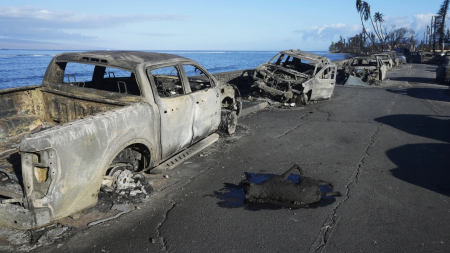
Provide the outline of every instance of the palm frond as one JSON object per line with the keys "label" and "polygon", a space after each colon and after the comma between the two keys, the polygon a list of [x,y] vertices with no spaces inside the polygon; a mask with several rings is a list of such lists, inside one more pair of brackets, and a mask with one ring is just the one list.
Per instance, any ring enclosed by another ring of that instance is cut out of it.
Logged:
{"label": "palm frond", "polygon": [[362,1],[360,0],[356,0],[356,8],[358,12],[361,12],[362,8]]}

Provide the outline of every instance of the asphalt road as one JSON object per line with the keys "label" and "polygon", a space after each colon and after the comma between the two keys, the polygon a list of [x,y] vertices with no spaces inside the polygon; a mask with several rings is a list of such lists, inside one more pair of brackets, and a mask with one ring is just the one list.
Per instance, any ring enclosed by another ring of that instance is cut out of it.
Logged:
{"label": "asphalt road", "polygon": [[[332,99],[296,109],[269,108],[240,119],[237,134],[231,137],[222,137],[218,142],[168,173],[155,177],[155,185],[162,185],[146,204],[120,218],[82,231],[69,239],[41,249],[36,252],[260,252],[450,252],[450,94],[446,93],[448,86],[434,84],[435,66],[414,64],[388,72],[389,81],[378,87],[336,87]],[[301,209],[276,208],[267,206],[246,206],[243,202],[244,195],[240,182],[245,178],[244,171],[264,176],[283,173],[295,163],[300,164],[307,176],[333,182],[336,190],[344,193],[342,197],[322,199],[320,205]]]}

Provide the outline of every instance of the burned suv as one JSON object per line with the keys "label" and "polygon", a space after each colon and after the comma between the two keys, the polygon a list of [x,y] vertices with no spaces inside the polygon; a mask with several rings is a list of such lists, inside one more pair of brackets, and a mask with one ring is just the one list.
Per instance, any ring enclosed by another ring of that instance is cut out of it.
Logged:
{"label": "burned suv", "polygon": [[295,103],[297,105],[306,105],[309,100],[320,100],[329,99],[333,92],[336,82],[336,65],[330,62],[330,60],[326,57],[291,49],[291,50],[282,51],[275,56],[270,61],[259,66],[253,72],[253,83],[252,87],[254,95],[256,93],[261,96],[267,96],[283,102]]}
{"label": "burned suv", "polygon": [[354,57],[346,62],[343,67],[346,78],[348,78],[350,75],[361,78],[362,81],[371,84],[376,84],[384,81],[386,78],[387,67],[379,56],[371,55],[373,56],[366,56]]}

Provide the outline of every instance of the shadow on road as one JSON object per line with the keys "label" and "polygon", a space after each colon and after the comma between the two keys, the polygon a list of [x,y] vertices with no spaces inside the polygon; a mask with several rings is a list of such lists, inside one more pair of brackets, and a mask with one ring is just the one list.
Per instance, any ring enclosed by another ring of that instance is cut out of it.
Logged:
{"label": "shadow on road", "polygon": [[402,90],[394,89],[386,89],[386,91],[397,94],[404,95],[416,98],[423,99],[431,100],[440,101],[450,102],[450,93],[448,93],[448,90],[441,89],[435,88],[410,88],[406,89],[400,89]]}
{"label": "shadow on road", "polygon": [[[284,207],[267,204],[255,204],[245,203],[245,199],[244,186],[242,182],[238,185],[229,183],[224,183],[224,187],[218,191],[214,191],[214,195],[206,195],[208,196],[215,197],[220,200],[217,204],[218,206],[226,208],[244,208],[249,211],[270,210],[276,210],[284,208]],[[278,175],[272,174],[264,174],[246,173],[247,178],[250,182],[258,184],[264,181]],[[322,196],[321,201],[317,203],[309,204],[309,208],[315,208],[320,207],[327,206],[335,202],[337,200],[333,197],[329,196]],[[297,184],[301,175],[291,174],[287,179]],[[332,192],[331,188],[327,186],[318,186],[322,192]]]}
{"label": "shadow on road", "polygon": [[399,115],[393,115],[376,118],[375,121],[382,123],[403,131],[409,134],[424,137],[430,139],[441,141],[447,143],[431,143],[409,144],[388,150],[386,154],[391,161],[396,164],[397,168],[391,170],[391,174],[395,177],[404,181],[445,195],[450,196],[450,143],[450,119],[444,119],[426,115],[409,115],[401,114]]}
{"label": "shadow on road", "polygon": [[450,143],[450,118],[442,119],[442,117],[438,118],[436,116],[426,115],[400,114],[396,115],[392,115],[380,117],[375,119],[376,122],[382,123],[390,126],[413,135],[421,136],[427,138]]}
{"label": "shadow on road", "polygon": [[436,80],[435,78],[419,77],[407,77],[409,76],[403,77],[389,76],[388,78],[393,81],[403,81],[411,83],[423,83],[432,84],[436,84]]}
{"label": "shadow on road", "polygon": [[434,144],[428,143],[426,144],[410,144],[398,147],[387,151],[386,153],[389,159],[396,164],[399,168],[392,169],[391,174],[395,177],[401,180],[450,197],[450,144]]}

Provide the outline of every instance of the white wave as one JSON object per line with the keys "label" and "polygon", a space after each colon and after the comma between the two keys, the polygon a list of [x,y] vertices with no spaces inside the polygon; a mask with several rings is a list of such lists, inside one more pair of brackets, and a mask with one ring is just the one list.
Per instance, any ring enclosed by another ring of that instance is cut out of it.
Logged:
{"label": "white wave", "polygon": [[177,54],[219,54],[230,53],[228,52],[163,52],[161,53]]}

